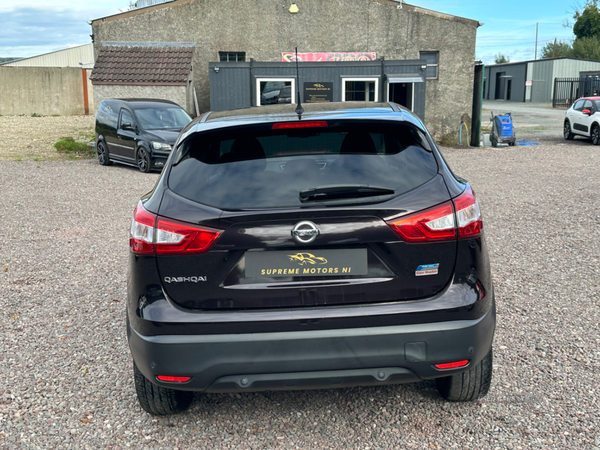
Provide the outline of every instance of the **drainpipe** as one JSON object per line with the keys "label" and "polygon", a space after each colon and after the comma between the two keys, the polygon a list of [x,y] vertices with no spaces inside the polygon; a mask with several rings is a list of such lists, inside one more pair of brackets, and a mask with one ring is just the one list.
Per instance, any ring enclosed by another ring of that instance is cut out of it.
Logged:
{"label": "drainpipe", "polygon": [[483,91],[482,91],[484,68],[486,67],[482,64],[476,64],[474,71],[474,81],[473,98],[472,113],[471,136],[471,140],[470,145],[474,147],[479,147],[480,143],[482,104]]}

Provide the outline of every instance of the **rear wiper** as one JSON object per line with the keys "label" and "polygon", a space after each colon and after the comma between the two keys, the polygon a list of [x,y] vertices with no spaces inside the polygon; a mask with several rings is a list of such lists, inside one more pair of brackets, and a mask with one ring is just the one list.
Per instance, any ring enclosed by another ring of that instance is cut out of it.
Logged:
{"label": "rear wiper", "polygon": [[395,190],[387,188],[364,185],[341,185],[339,186],[328,186],[313,188],[302,191],[299,192],[299,198],[301,202],[317,201],[322,200],[329,200],[366,197],[385,195],[391,195],[395,193]]}

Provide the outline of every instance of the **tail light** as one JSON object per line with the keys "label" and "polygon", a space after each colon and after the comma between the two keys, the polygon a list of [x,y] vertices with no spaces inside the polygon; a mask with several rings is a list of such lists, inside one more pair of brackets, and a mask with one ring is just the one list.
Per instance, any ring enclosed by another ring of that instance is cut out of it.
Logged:
{"label": "tail light", "polygon": [[272,127],[273,130],[280,129],[290,129],[305,128],[324,127],[328,127],[328,123],[325,121],[300,121],[296,122],[284,122],[274,123]]}
{"label": "tail light", "polygon": [[216,241],[222,232],[221,230],[209,229],[204,227],[200,227],[187,223],[164,218],[147,211],[140,202],[135,209],[130,231],[130,247],[132,252],[136,254],[154,254],[158,255],[193,254],[206,253]]}
{"label": "tail light", "polygon": [[468,184],[465,191],[455,199],[429,209],[387,223],[404,241],[413,243],[424,242],[449,241],[457,238],[462,239],[480,236],[483,226],[480,209],[474,193]]}

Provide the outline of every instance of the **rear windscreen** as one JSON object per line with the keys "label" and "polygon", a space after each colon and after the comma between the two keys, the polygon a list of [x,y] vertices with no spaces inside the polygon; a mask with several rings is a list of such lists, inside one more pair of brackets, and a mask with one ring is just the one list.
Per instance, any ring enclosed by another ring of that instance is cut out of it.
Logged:
{"label": "rear windscreen", "polygon": [[[385,200],[413,189],[430,180],[437,174],[438,168],[424,133],[409,124],[351,122],[312,128],[273,130],[270,125],[247,126],[194,134],[181,144],[169,177],[169,187],[177,194],[200,203],[223,209],[252,209],[302,207],[327,204],[331,199],[336,203]],[[305,193],[310,190],[321,188],[324,193],[312,197]],[[361,189],[368,186],[376,189]]]}

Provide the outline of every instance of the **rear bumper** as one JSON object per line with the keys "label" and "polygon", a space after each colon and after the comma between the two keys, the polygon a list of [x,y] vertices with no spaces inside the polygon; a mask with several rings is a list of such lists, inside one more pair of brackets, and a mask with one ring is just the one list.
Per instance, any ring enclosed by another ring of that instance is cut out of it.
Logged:
{"label": "rear bumper", "polygon": [[[406,325],[327,330],[232,334],[143,336],[128,326],[128,338],[134,361],[144,376],[156,384],[175,389],[212,392],[248,391],[339,387],[403,383],[446,376],[462,371],[479,362],[491,348],[495,326],[495,306],[493,302],[491,308],[479,319]],[[438,370],[432,365],[447,362],[466,360],[470,360],[469,365],[460,369]],[[184,383],[159,382],[157,375],[192,376],[191,381]]]}

